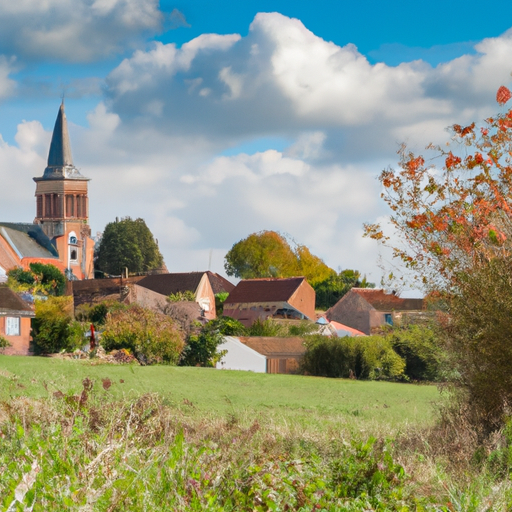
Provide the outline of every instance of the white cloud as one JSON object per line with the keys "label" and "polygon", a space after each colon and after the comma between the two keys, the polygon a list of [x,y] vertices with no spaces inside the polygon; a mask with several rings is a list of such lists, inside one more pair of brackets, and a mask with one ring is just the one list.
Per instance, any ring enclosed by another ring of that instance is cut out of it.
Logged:
{"label": "white cloud", "polygon": [[[477,45],[478,54],[459,58],[434,67],[419,61],[393,67],[382,64],[373,65],[351,45],[341,47],[315,36],[298,21],[274,13],[257,15],[247,36],[205,34],[179,47],[157,42],[145,51],[138,50],[118,65],[106,79],[106,96],[88,116],[89,127],[81,128],[69,122],[75,162],[90,179],[91,224],[94,232],[119,216],[143,217],[158,239],[170,271],[201,270],[207,267],[210,248],[215,254],[214,270],[220,272],[219,259],[233,244],[250,233],[267,228],[285,232],[323,258],[330,267],[357,268],[378,282],[381,276],[375,265],[377,249],[373,241],[362,239],[362,224],[385,214],[376,177],[381,170],[396,161],[397,144],[405,140],[416,150],[446,137],[444,127],[452,123],[482,118],[495,112],[495,89],[509,81],[509,56],[512,52],[512,34],[483,41]],[[0,177],[11,187],[23,180],[16,199],[1,194],[2,205],[28,204],[24,218],[34,216],[32,177],[43,173],[50,135],[37,123],[23,123],[18,129],[17,146],[0,146]],[[96,1],[94,9],[103,16],[117,11],[119,1]],[[267,148],[247,149],[253,140],[269,140]],[[271,146],[275,140],[290,141],[287,148]],[[24,220],[17,207],[14,220]],[[28,1],[18,3],[26,10]],[[57,0],[47,0],[53,6]]]}
{"label": "white cloud", "polygon": [[0,53],[17,55],[25,59],[59,59],[72,62],[86,62],[107,56],[122,49],[126,50],[137,38],[148,32],[154,34],[160,30],[163,19],[158,0],[68,0],[23,0],[19,1],[1,0],[0,7],[2,14],[0,21]]}

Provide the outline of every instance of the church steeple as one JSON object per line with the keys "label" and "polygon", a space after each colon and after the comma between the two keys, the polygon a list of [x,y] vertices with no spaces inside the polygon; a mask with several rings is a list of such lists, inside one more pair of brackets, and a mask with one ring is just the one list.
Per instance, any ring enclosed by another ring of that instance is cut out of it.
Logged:
{"label": "church steeple", "polygon": [[73,162],[67,122],[64,107],[64,101],[62,101],[59,109],[52,136],[47,165],[42,178],[46,180],[51,179],[85,179],[74,165]]}
{"label": "church steeple", "polygon": [[49,151],[47,166],[42,177],[33,178],[36,183],[36,216],[34,222],[40,225],[48,237],[53,240],[59,253],[60,258],[69,272],[80,279],[93,277],[93,268],[92,264],[94,243],[90,236],[91,231],[88,222],[89,213],[88,208],[88,184],[89,178],[84,177],[74,165],[72,156],[66,117],[62,101],[56,120]]}

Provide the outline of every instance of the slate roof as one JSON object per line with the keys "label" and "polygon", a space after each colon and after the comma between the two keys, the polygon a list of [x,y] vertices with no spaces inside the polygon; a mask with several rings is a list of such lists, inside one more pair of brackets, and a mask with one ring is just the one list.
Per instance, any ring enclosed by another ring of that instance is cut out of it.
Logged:
{"label": "slate roof", "polygon": [[0,223],[0,235],[5,239],[20,258],[28,257],[39,258],[51,258],[58,259],[58,253],[51,241],[38,224],[13,223]]}
{"label": "slate roof", "polygon": [[357,294],[365,300],[378,311],[407,311],[424,310],[424,299],[404,299],[399,297],[393,293],[387,293],[382,289],[358,288],[352,288],[351,291]]}
{"label": "slate roof", "polygon": [[180,292],[191,291],[195,293],[200,282],[204,272],[191,272],[189,273],[180,273],[158,274],[147,276],[138,282],[138,285],[146,288],[166,296]]}
{"label": "slate roof", "polygon": [[28,304],[24,301],[14,292],[5,285],[0,285],[0,313],[21,312],[26,312],[27,316],[34,316],[33,308]]}
{"label": "slate roof", "polygon": [[253,279],[241,280],[230,294],[223,304],[244,303],[271,302],[287,302],[305,279],[304,277],[294,277],[292,278],[271,278]]}
{"label": "slate roof", "polygon": [[52,136],[47,165],[42,178],[35,178],[35,180],[72,179],[87,180],[74,165],[73,162],[70,143],[66,116],[64,109],[64,102],[62,102],[59,109]]}
{"label": "slate roof", "polygon": [[272,337],[238,337],[240,342],[259,353],[269,358],[286,357],[293,357],[302,356],[306,350],[303,339],[299,337],[284,338]]}

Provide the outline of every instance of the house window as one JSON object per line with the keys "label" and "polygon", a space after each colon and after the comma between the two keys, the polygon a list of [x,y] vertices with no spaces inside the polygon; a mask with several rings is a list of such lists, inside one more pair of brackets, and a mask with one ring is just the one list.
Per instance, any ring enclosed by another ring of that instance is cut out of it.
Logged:
{"label": "house window", "polygon": [[384,317],[385,323],[389,325],[393,325],[393,321],[392,314],[388,313],[384,315]]}
{"label": "house window", "polygon": [[73,261],[77,261],[77,251],[74,249],[73,248],[70,252],[70,260]]}
{"label": "house window", "polygon": [[13,336],[19,336],[20,334],[20,318],[18,317],[6,317],[5,332],[6,335]]}

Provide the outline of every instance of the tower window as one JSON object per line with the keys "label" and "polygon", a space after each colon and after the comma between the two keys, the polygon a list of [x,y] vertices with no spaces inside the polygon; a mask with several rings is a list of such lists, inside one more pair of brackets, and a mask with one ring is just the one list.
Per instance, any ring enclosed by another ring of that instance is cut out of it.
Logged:
{"label": "tower window", "polygon": [[72,249],[70,252],[70,261],[77,261],[77,251],[76,249]]}
{"label": "tower window", "polygon": [[71,244],[76,245],[77,243],[77,237],[75,235],[71,235],[69,239],[69,244]]}

